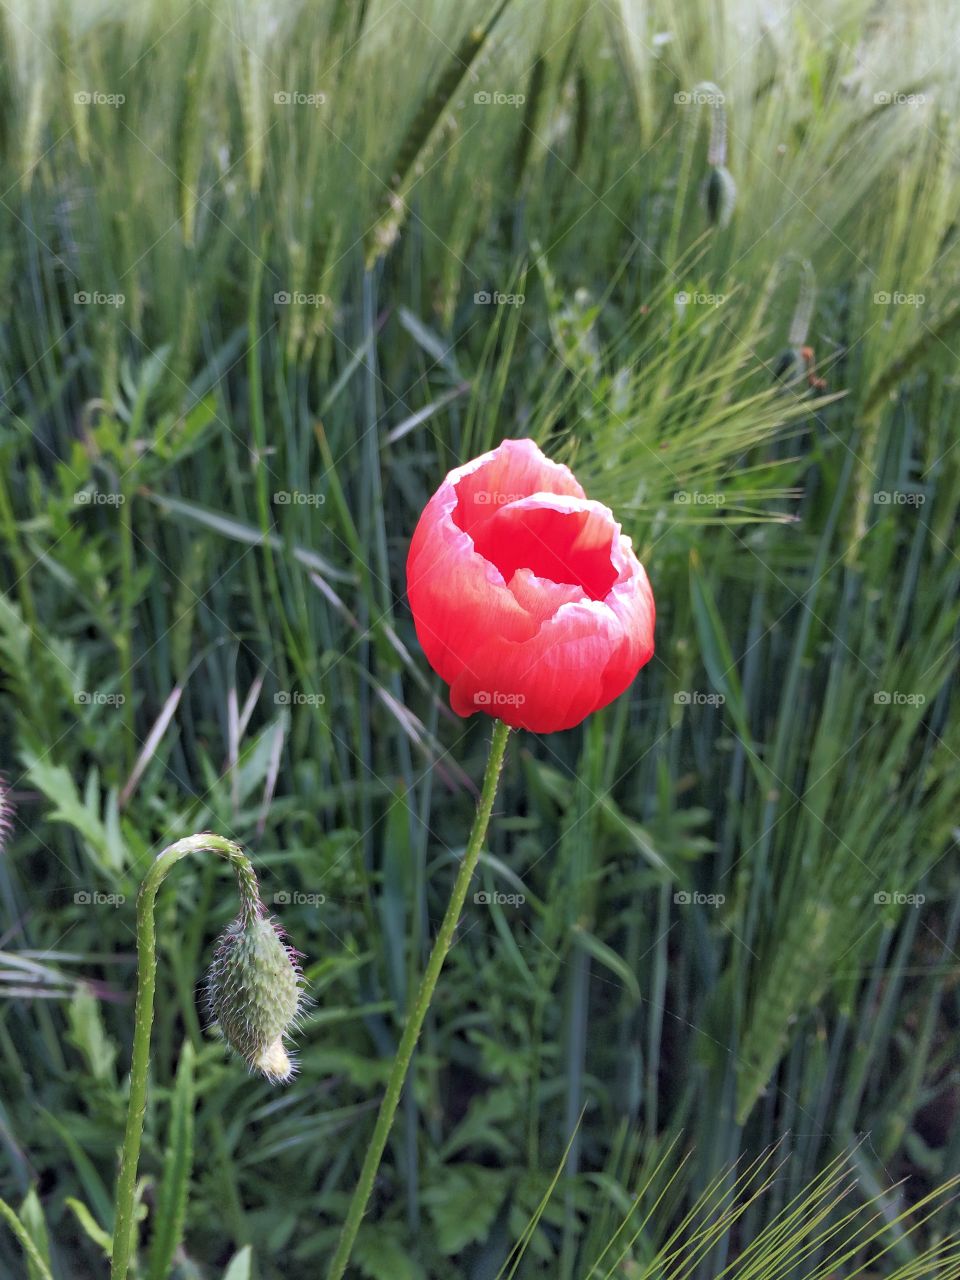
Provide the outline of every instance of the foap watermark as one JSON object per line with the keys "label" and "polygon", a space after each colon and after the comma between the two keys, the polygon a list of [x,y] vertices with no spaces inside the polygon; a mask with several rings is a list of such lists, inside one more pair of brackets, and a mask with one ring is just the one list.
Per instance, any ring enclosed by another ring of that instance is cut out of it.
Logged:
{"label": "foap watermark", "polygon": [[125,103],[127,97],[122,93],[109,93],[98,91],[79,91],[73,94],[74,104],[82,106],[109,106],[117,108]]}
{"label": "foap watermark", "polygon": [[926,902],[926,896],[921,893],[905,893],[896,891],[882,891],[875,893],[873,899],[875,904],[881,906],[894,905],[901,906],[905,905],[918,907]]}
{"label": "foap watermark", "polygon": [[694,291],[680,290],[674,296],[675,306],[683,308],[689,305],[697,305],[718,307],[725,303],[727,295]]}
{"label": "foap watermark", "polygon": [[506,493],[498,491],[478,490],[473,493],[473,500],[476,505],[491,505],[495,506],[504,505],[523,499],[527,495],[519,493]]}
{"label": "foap watermark", "polygon": [[124,705],[126,699],[123,693],[109,693],[98,690],[79,690],[74,693],[74,704],[79,705],[106,706],[117,707]]}
{"label": "foap watermark", "polygon": [[890,292],[881,290],[874,293],[873,298],[874,305],[906,305],[918,308],[924,305],[926,301],[925,294],[899,291]]}
{"label": "foap watermark", "polygon": [[892,506],[908,506],[919,507],[925,504],[926,496],[923,492],[912,491],[895,490],[891,491],[878,491],[873,494],[873,501],[875,505]]}
{"label": "foap watermark", "polygon": [[291,491],[275,491],[272,500],[274,505],[311,506],[323,506],[326,500],[324,493],[295,490]]}
{"label": "foap watermark", "polygon": [[305,693],[299,690],[281,690],[274,694],[274,705],[285,706],[321,706],[325,704],[325,695],[321,693]]}
{"label": "foap watermark", "polygon": [[723,506],[727,500],[724,493],[717,491],[680,490],[674,493],[673,498],[674,503],[681,505],[700,506]]}
{"label": "foap watermark", "polygon": [[523,706],[526,700],[525,694],[506,692],[495,690],[479,690],[473,696],[474,705],[478,707],[505,706]]}
{"label": "foap watermark", "polygon": [[274,105],[283,106],[305,106],[317,108],[325,104],[328,96],[323,92],[303,92],[298,90],[276,91],[273,96]]}
{"label": "foap watermark", "polygon": [[497,90],[493,91],[479,90],[473,96],[473,102],[478,105],[505,105],[517,108],[523,105],[526,101],[526,96],[521,93],[506,93]]}
{"label": "foap watermark", "polygon": [[297,890],[279,890],[273,894],[273,904],[278,905],[293,905],[315,907],[324,905],[327,901],[325,893],[305,892]]}
{"label": "foap watermark", "polygon": [[673,99],[676,105],[716,106],[723,105],[726,101],[726,96],[720,91],[716,89],[698,89],[687,91],[680,91],[674,94]]}
{"label": "foap watermark", "polygon": [[925,695],[918,693],[909,693],[897,690],[891,691],[882,690],[874,692],[873,701],[875,705],[906,706],[923,706],[926,701]]}
{"label": "foap watermark", "polygon": [[725,894],[707,894],[697,891],[676,891],[673,896],[673,900],[676,905],[686,906],[691,905],[717,907],[721,906],[726,902]]}
{"label": "foap watermark", "polygon": [[122,494],[102,491],[98,489],[83,489],[74,494],[74,504],[80,506],[113,506],[118,507],[126,503],[126,497]]}
{"label": "foap watermark", "polygon": [[75,305],[84,305],[121,307],[126,303],[126,296],[122,293],[103,292],[96,290],[82,290],[74,293],[73,300]]}
{"label": "foap watermark", "polygon": [[282,290],[274,293],[273,298],[274,304],[280,306],[293,305],[297,306],[318,307],[325,306],[327,301],[326,295],[322,293],[311,293],[295,290]]}
{"label": "foap watermark", "polygon": [[517,907],[524,905],[526,901],[525,895],[521,893],[504,893],[497,891],[476,891],[473,896],[473,900],[476,905],[487,906],[495,905]]}
{"label": "foap watermark", "polygon": [[107,906],[115,908],[123,905],[126,901],[126,896],[118,893],[104,893],[97,890],[78,890],[73,897],[74,904],[88,906]]}
{"label": "foap watermark", "polygon": [[726,699],[723,694],[698,690],[679,690],[674,695],[674,701],[675,705],[692,706],[724,706]]}
{"label": "foap watermark", "polygon": [[475,305],[522,306],[525,302],[525,295],[519,294],[505,293],[498,291],[479,290],[474,294],[473,298]]}
{"label": "foap watermark", "polygon": [[899,91],[878,91],[873,96],[874,105],[923,106],[928,100],[924,93],[906,93]]}

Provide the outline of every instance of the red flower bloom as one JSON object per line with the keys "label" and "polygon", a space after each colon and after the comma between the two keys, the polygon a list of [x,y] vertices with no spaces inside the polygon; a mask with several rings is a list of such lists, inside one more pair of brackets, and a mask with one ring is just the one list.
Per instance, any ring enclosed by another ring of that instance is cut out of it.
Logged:
{"label": "red flower bloom", "polygon": [[419,640],[431,665],[450,686],[451,708],[463,717],[479,711],[541,734],[572,727],[622,693],[653,654],[654,600],[647,576],[609,509],[588,499],[570,470],[547,459],[531,440],[505,440],[498,448],[450,472],[424,510],[413,537],[407,561],[408,594]]}

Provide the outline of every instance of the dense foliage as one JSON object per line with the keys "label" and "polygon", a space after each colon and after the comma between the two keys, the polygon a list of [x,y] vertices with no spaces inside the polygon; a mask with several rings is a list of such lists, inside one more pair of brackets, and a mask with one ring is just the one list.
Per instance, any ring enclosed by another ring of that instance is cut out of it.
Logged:
{"label": "dense foliage", "polygon": [[[205,1030],[199,981],[236,904],[228,870],[213,860],[180,866],[160,894],[158,1004],[144,1162],[143,1274],[288,1280],[320,1276],[350,1197],[410,991],[436,928],[471,817],[490,721],[455,719],[418,649],[402,588],[406,547],[424,502],[449,468],[511,435],[530,435],[618,513],[651,577],[658,604],[657,654],[628,695],[578,729],[548,737],[514,734],[478,887],[447,965],[354,1261],[369,1280],[716,1276],[738,1258],[739,1276],[958,1275],[956,1206],[927,1198],[960,1168],[958,952],[958,329],[957,11],[917,3],[582,0],[80,2],[9,0],[0,16],[0,279],[7,304],[0,325],[0,760],[16,810],[0,871],[0,1194],[19,1215],[0,1235],[0,1271],[24,1275],[24,1233],[58,1280],[103,1275],[129,1060],[136,890],[151,856],[173,838],[210,828],[250,848],[268,904],[303,955],[309,997],[292,1085],[256,1081]],[[726,227],[704,182],[720,105],[736,202]]]}

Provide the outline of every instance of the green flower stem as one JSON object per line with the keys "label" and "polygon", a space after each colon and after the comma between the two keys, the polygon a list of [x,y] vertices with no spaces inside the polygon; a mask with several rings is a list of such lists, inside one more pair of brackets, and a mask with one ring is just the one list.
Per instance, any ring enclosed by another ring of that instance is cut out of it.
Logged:
{"label": "green flower stem", "polygon": [[498,720],[495,725],[476,816],[443,920],[438,933],[398,1047],[372,1136],[328,1275],[328,1280],[342,1280],[368,1203],[402,1092],[405,1080],[442,967],[452,944],[454,935],[479,858],[493,806],[510,730],[509,726]]}
{"label": "green flower stem", "polygon": [[154,861],[142,883],[137,902],[137,945],[138,967],[134,1033],[127,1118],[117,1184],[111,1272],[111,1280],[127,1280],[132,1251],[135,1189],[145,1114],[150,1043],[154,1009],[156,966],[155,902],[159,887],[172,867],[181,859],[193,853],[212,852],[228,859],[236,870],[243,913],[258,915],[262,910],[257,879],[252,864],[239,846],[219,836],[203,833],[182,839],[166,848]]}

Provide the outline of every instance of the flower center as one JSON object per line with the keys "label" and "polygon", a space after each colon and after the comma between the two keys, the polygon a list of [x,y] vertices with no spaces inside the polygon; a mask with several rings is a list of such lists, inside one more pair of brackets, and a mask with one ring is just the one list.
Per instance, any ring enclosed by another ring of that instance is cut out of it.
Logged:
{"label": "flower center", "polygon": [[618,574],[611,561],[614,527],[594,510],[561,511],[545,506],[519,502],[505,506],[472,532],[476,551],[497,568],[508,584],[518,569],[527,569],[537,576],[558,583],[579,586],[589,598],[603,600],[616,582]]}

